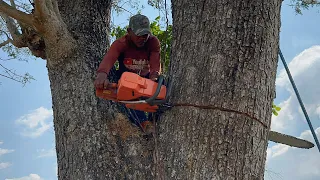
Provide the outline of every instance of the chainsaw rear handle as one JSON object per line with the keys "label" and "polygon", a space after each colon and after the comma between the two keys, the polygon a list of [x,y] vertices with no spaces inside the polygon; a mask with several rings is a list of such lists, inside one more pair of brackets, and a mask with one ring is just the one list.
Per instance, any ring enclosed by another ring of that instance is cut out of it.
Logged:
{"label": "chainsaw rear handle", "polygon": [[[167,86],[166,89],[167,90],[166,93],[165,99],[160,100],[156,100],[152,101],[151,105],[162,105],[168,102],[169,96],[171,93],[171,85],[169,83],[165,86]],[[169,82],[169,78],[168,81],[166,82]]]}
{"label": "chainsaw rear handle", "polygon": [[164,78],[164,77],[163,75],[159,75],[158,84],[157,88],[155,92],[152,97],[149,98],[144,101],[147,102],[150,106],[151,104],[151,106],[155,104],[154,102],[158,95],[159,95],[161,88]]}

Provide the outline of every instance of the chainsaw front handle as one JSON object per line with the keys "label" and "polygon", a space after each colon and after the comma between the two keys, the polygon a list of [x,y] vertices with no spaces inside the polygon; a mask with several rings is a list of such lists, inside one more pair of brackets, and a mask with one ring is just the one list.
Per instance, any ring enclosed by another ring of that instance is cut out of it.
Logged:
{"label": "chainsaw front handle", "polygon": [[153,104],[154,106],[154,102],[155,100],[158,96],[160,92],[161,88],[164,78],[164,77],[163,75],[159,75],[158,84],[157,88],[155,92],[152,97],[149,98],[145,100],[145,102],[152,106]]}

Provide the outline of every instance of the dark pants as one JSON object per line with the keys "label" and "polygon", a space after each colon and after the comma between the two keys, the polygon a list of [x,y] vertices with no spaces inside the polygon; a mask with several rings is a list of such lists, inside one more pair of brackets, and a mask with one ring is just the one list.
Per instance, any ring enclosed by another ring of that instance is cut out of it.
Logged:
{"label": "dark pants", "polygon": [[[151,113],[147,113],[143,111],[137,110],[126,108],[125,112],[130,121],[138,126],[140,126],[141,123],[148,120],[151,115]],[[116,81],[117,83],[121,76],[124,71],[117,70],[115,74],[116,76]],[[148,78],[149,76],[149,74],[148,74],[143,78]]]}

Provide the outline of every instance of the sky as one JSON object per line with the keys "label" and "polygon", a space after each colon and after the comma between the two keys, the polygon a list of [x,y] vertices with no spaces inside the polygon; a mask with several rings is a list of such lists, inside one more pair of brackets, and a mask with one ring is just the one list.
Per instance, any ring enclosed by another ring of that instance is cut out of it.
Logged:
{"label": "sky", "polygon": [[[54,148],[55,144],[52,111],[50,87],[45,61],[27,57],[29,62],[13,61],[0,62],[9,68],[13,68],[20,73],[29,72],[36,80],[23,86],[17,82],[0,77],[0,180],[56,180],[57,167],[56,156]],[[320,85],[317,80],[320,75],[320,26],[318,22],[320,17],[320,9],[312,8],[307,11],[303,11],[303,15],[296,15],[293,8],[288,5],[290,1],[286,0],[282,3],[281,20],[280,47],[289,67],[305,105],[316,133],[320,139]],[[265,179],[298,180],[320,180],[320,154],[316,147],[308,150],[293,148],[283,145],[270,142],[267,151],[267,158]],[[302,138],[314,142],[307,124],[280,60],[277,71],[276,88],[277,97],[274,102],[282,108],[278,116],[272,116],[272,130]],[[117,24],[126,25],[130,13],[124,13],[120,16],[113,14],[113,21]],[[146,9],[141,11],[152,20],[160,13],[145,5]],[[0,51],[0,57],[4,58],[6,54]]]}

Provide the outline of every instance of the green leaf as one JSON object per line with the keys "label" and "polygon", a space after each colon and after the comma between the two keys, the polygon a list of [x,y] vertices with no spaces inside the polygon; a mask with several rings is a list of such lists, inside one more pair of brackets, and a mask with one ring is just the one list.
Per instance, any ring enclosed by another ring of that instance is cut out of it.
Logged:
{"label": "green leaf", "polygon": [[273,109],[272,111],[275,116],[279,116],[278,115],[277,111]]}
{"label": "green leaf", "polygon": [[276,108],[275,106],[276,111],[280,111],[281,109],[281,108],[276,106]]}

